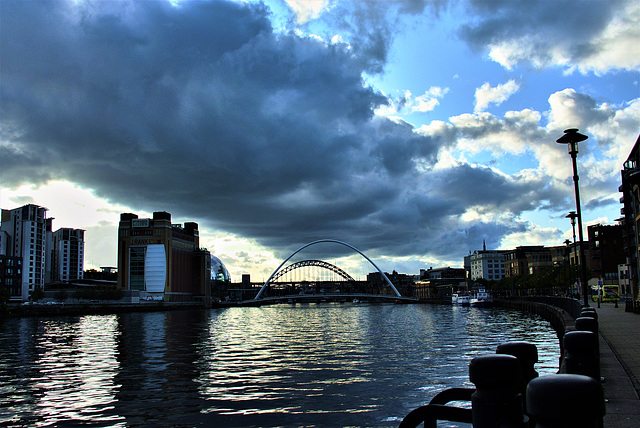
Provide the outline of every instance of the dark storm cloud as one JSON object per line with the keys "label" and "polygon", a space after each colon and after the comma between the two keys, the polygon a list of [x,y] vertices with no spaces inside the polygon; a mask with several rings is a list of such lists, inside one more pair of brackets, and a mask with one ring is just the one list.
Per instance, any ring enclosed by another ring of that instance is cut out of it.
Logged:
{"label": "dark storm cloud", "polygon": [[572,64],[576,64],[595,55],[606,47],[599,45],[596,39],[610,23],[616,11],[621,10],[621,6],[628,2],[624,0],[601,1],[585,0],[534,1],[522,2],[507,0],[469,0],[468,6],[474,17],[473,23],[461,25],[460,34],[470,45],[483,49],[491,45],[495,45],[511,41],[525,41],[530,44],[529,60],[546,64],[553,63],[552,48],[560,46]]}
{"label": "dark storm cloud", "polygon": [[613,197],[602,197],[600,198],[594,199],[590,201],[585,205],[585,209],[590,210],[595,210],[600,208],[609,206],[614,205],[620,205],[620,200]]}
{"label": "dark storm cloud", "polygon": [[438,175],[436,180],[438,189],[444,194],[453,195],[470,206],[477,206],[487,211],[508,212],[516,216],[524,212],[550,206],[563,206],[566,196],[563,192],[555,190],[546,184],[548,180],[543,177],[537,180],[521,178],[517,175],[510,177],[500,174],[487,167],[462,164]]}
{"label": "dark storm cloud", "polygon": [[[517,194],[535,192],[522,184],[509,182],[487,170],[461,168],[441,178],[442,190],[434,189],[425,173],[436,163],[442,140],[416,134],[411,126],[373,116],[374,109],[388,101],[382,94],[363,84],[362,73],[380,71],[390,42],[384,30],[377,37],[355,38],[347,44],[332,44],[290,33],[276,34],[271,27],[268,11],[263,6],[225,2],[183,2],[175,7],[166,2],[108,2],[4,1],[0,3],[1,69],[1,179],[4,186],[64,178],[94,189],[97,194],[136,210],[172,212],[176,217],[198,220],[203,228],[220,229],[251,238],[283,254],[318,238],[339,238],[363,249],[390,256],[432,253],[458,259],[461,241],[491,234],[496,243],[511,229],[488,223],[460,226],[457,218],[470,203],[480,203],[481,190],[470,192],[477,180],[487,180],[496,190],[481,193],[487,205],[520,211],[532,206]],[[356,28],[376,17],[374,11],[362,8],[349,24]]]}

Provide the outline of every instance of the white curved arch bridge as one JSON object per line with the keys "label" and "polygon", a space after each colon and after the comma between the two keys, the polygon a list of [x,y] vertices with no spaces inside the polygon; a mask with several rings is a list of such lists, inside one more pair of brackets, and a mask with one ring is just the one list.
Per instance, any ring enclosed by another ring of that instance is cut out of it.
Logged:
{"label": "white curved arch bridge", "polygon": [[[368,257],[358,249],[344,242],[331,239],[322,239],[307,244],[299,248],[286,258],[270,276],[253,299],[252,304],[262,304],[277,303],[285,301],[293,302],[316,301],[343,301],[350,300],[383,301],[392,301],[398,303],[409,303],[418,302],[415,298],[403,296],[380,268]],[[379,272],[385,284],[381,293],[372,293],[336,291],[328,293],[323,292],[309,294],[302,292],[295,294],[281,294],[277,296],[263,296],[265,290],[269,289],[270,285],[287,273],[306,266],[317,266],[332,271],[348,283],[356,282],[350,275],[335,265],[319,260],[306,260],[292,264],[282,269],[285,264],[296,254],[308,247],[321,243],[334,243],[348,247],[362,256]]]}

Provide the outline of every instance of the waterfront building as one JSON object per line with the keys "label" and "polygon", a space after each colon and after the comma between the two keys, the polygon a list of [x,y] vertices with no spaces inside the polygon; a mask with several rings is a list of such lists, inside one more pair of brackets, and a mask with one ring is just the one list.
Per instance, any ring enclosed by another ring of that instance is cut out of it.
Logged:
{"label": "waterfront building", "polygon": [[10,256],[0,254],[0,289],[6,289],[10,299],[17,299],[21,296],[22,282],[22,257]]}
{"label": "waterfront building", "polygon": [[420,269],[420,279],[414,283],[416,298],[423,299],[437,299],[441,300],[450,299],[453,293],[466,288],[466,272],[464,268],[454,268],[448,267],[436,268],[430,267],[428,270]]}
{"label": "waterfront building", "polygon": [[471,251],[469,251],[469,255],[468,256],[464,256],[463,261],[463,265],[465,272],[465,281],[467,285],[470,283],[471,277],[471,260],[470,262],[471,256]]}
{"label": "waterfront building", "polygon": [[549,247],[551,257],[552,265],[555,266],[566,265],[569,261],[569,247],[565,245],[555,246]]}
{"label": "waterfront building", "polygon": [[[386,276],[396,288],[402,296],[414,296],[414,285],[415,279],[413,275],[403,274],[394,271],[390,274],[385,272]],[[391,294],[393,292],[389,286],[381,273],[376,271],[367,274],[366,283],[370,293],[375,294]]]}
{"label": "waterfront building", "polygon": [[589,247],[588,242],[581,243],[576,241],[575,246],[572,242],[569,246],[570,251],[569,252],[569,264],[575,266],[580,266],[580,247],[582,244],[585,248],[584,252],[585,254],[585,260],[589,260],[590,257],[589,252]]}
{"label": "waterfront building", "polygon": [[154,212],[152,218],[139,219],[136,214],[128,213],[121,214],[118,232],[118,288],[139,293],[141,299],[175,301],[208,301],[211,293],[211,254],[205,249],[199,248],[199,238],[198,223],[188,222],[183,225],[175,225],[171,223],[171,214],[166,212]]}
{"label": "waterfront building", "polygon": [[[33,204],[28,204],[18,208],[10,210],[2,209],[0,228],[0,255],[8,256],[12,258],[21,258],[22,262],[20,283],[19,287],[14,284],[10,287],[11,299],[24,301],[28,300],[30,293],[36,289],[43,289],[46,279],[47,235],[47,209]],[[12,281],[16,280],[15,276]]]}
{"label": "waterfront building", "polygon": [[550,248],[546,248],[543,246],[520,246],[505,253],[505,277],[514,277],[520,275],[532,275],[537,273],[546,268],[553,267],[553,261]]}
{"label": "waterfront building", "polygon": [[632,296],[634,300],[640,299],[640,288],[638,278],[640,270],[640,259],[639,254],[640,248],[639,229],[636,225],[640,222],[640,136],[639,136],[627,159],[624,163],[621,173],[622,182],[618,190],[623,194],[619,202],[623,204],[621,211],[622,217],[618,220],[623,228],[623,248],[625,252],[626,263],[629,271],[628,278],[629,286],[628,294]]}
{"label": "waterfront building", "polygon": [[505,250],[486,250],[486,245],[483,241],[483,250],[476,250],[469,256],[470,272],[470,276],[471,282],[481,278],[491,281],[492,280],[501,280],[505,275]]}
{"label": "waterfront building", "polygon": [[227,283],[231,283],[231,278],[225,266],[221,260],[215,256],[211,256],[211,276],[212,280]]}
{"label": "waterfront building", "polygon": [[593,282],[597,281],[597,285],[618,285],[618,266],[626,260],[623,244],[623,227],[620,225],[608,225],[596,224],[588,227],[589,245],[589,264],[592,274]]}
{"label": "waterfront building", "polygon": [[52,233],[51,245],[50,268],[46,270],[50,272],[49,282],[65,282],[79,279],[83,279],[84,267],[84,230],[80,229],[62,228]]}

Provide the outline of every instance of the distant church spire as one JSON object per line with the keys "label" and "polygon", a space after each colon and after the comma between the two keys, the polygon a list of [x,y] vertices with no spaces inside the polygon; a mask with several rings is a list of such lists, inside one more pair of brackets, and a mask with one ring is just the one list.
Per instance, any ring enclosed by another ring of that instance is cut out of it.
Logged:
{"label": "distant church spire", "polygon": [[483,251],[486,251],[486,243],[484,239],[483,240]]}

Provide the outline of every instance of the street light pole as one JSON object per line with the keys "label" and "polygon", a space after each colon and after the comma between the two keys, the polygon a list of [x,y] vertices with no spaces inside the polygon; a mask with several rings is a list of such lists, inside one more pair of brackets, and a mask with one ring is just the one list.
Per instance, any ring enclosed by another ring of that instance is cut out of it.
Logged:
{"label": "street light pole", "polygon": [[572,297],[574,292],[573,287],[571,274],[570,259],[570,246],[571,240],[567,239],[563,242],[566,246],[566,256],[567,258],[565,266],[566,268],[565,272],[568,276],[568,280],[569,290]]}
{"label": "street light pole", "polygon": [[[575,228],[577,215],[575,211],[570,211],[568,215],[564,218],[569,218],[571,222],[573,233],[573,249],[574,253],[578,254],[576,243],[576,232]],[[575,258],[576,282],[581,284],[582,282],[580,278],[579,270],[578,265],[579,267],[578,260],[579,256]],[[580,287],[577,291],[580,292]]]}
{"label": "street light pole", "polygon": [[589,306],[587,293],[586,262],[584,251],[584,245],[582,220],[578,181],[577,164],[578,142],[586,140],[588,136],[578,133],[578,129],[572,128],[564,131],[565,134],[557,140],[557,143],[563,144],[567,144],[569,154],[572,158],[573,174],[574,187],[575,193],[580,247],[581,278],[583,298],[585,307]]}

